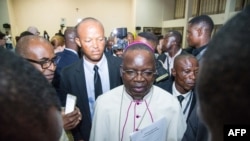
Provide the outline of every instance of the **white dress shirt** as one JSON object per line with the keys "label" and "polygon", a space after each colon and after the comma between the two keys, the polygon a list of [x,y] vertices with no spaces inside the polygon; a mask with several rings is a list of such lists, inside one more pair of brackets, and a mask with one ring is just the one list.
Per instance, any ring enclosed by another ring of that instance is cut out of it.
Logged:
{"label": "white dress shirt", "polygon": [[171,70],[173,67],[175,57],[181,54],[182,49],[178,49],[180,50],[172,57],[168,55],[170,54],[167,52],[165,52],[166,58],[164,62],[165,68],[169,69],[169,72],[170,76],[172,72],[171,71]]}
{"label": "white dress shirt", "polygon": [[182,94],[177,90],[175,86],[175,81],[172,86],[172,92],[174,97],[175,97],[178,101],[177,96],[182,95],[184,98],[182,102],[181,101],[182,109],[184,116],[184,117],[186,121],[189,112],[192,99],[192,94],[193,94],[191,90],[188,92],[184,94]]}
{"label": "white dress shirt", "polygon": [[[95,96],[94,79],[94,69],[93,69],[95,64],[93,64],[87,61],[83,55],[84,62],[83,67],[84,65],[85,78],[88,96],[89,104],[91,115],[92,118],[93,116],[93,112],[95,101]],[[98,71],[101,79],[102,85],[102,89],[103,93],[108,92],[106,91],[110,90],[109,76],[108,65],[107,60],[105,55],[103,55],[100,61],[96,64],[98,67]]]}

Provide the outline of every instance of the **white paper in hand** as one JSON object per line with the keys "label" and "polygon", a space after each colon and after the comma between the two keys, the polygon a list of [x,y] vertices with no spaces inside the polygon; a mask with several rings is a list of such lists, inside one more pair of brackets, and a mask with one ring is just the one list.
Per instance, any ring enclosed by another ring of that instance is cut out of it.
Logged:
{"label": "white paper in hand", "polygon": [[69,94],[67,94],[66,104],[65,109],[65,114],[67,114],[73,112],[76,104],[76,96]]}
{"label": "white paper in hand", "polygon": [[166,117],[163,117],[161,118],[150,125],[138,131],[134,132],[130,134],[130,140],[133,141],[165,141],[166,139],[167,123]]}

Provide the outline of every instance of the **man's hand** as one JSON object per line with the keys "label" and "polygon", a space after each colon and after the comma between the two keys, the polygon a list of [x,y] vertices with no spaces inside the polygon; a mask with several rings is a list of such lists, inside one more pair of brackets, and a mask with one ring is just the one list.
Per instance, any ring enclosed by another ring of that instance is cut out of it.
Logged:
{"label": "man's hand", "polygon": [[66,114],[65,113],[63,108],[62,112],[63,124],[65,130],[70,130],[76,127],[77,125],[80,121],[82,117],[81,113],[80,112],[79,108],[75,107],[74,111],[70,113]]}

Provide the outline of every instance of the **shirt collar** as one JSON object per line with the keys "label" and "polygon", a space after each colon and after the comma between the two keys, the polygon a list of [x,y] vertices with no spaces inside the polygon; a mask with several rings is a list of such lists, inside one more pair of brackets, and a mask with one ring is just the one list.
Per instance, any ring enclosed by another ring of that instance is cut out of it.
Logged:
{"label": "shirt collar", "polygon": [[184,94],[182,94],[176,89],[175,82],[174,82],[172,86],[172,92],[173,96],[177,96],[181,95],[185,97],[183,98],[186,98],[191,94],[192,90],[191,90]]}
{"label": "shirt collar", "polygon": [[204,49],[207,47],[207,44],[203,46],[198,48],[193,49],[192,52],[193,55],[196,56]]}
{"label": "shirt collar", "polygon": [[83,58],[84,61],[83,61],[86,66],[90,69],[93,70],[94,66],[95,65],[97,65],[100,71],[102,71],[102,70],[104,66],[107,61],[107,59],[105,55],[103,53],[101,60],[96,64],[95,64],[92,63],[87,60],[86,59],[84,55]]}
{"label": "shirt collar", "polygon": [[79,54],[74,50],[70,48],[64,48],[64,49],[72,52],[77,55]]}
{"label": "shirt collar", "polygon": [[170,57],[168,52],[165,52],[165,54],[166,54],[168,58],[174,58],[180,54],[182,50],[181,47],[173,57]]}

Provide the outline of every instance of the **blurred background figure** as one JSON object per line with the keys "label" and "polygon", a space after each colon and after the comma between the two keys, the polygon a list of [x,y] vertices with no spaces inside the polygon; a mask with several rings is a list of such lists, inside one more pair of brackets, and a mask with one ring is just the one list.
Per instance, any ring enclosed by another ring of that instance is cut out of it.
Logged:
{"label": "blurred background figure", "polygon": [[131,44],[134,40],[135,37],[134,36],[131,32],[127,32],[127,38],[128,44]]}
{"label": "blurred background figure", "polygon": [[11,50],[13,49],[12,38],[12,37],[9,33],[9,31],[6,31],[5,40],[6,38],[6,49]]}
{"label": "blurred background figure", "polygon": [[124,48],[122,47],[120,47],[116,46],[118,47],[113,47],[112,51],[114,56],[121,57],[122,57],[123,52]]}
{"label": "blurred background figure", "polygon": [[111,54],[113,54],[112,47],[114,44],[114,37],[111,36],[107,38],[105,48],[105,53],[113,55]]}
{"label": "blurred background figure", "polygon": [[[116,28],[111,34],[111,38],[113,38],[113,42],[112,49],[113,55],[118,57],[122,57],[123,51],[126,46],[127,48],[127,46],[129,42],[127,39],[128,35],[127,28]],[[133,41],[133,37],[128,37],[131,39],[129,39],[131,43]],[[129,36],[133,35],[132,33],[128,33],[130,34]]]}
{"label": "blurred background figure", "polygon": [[44,30],[43,37],[47,40],[49,41],[50,37],[46,30]]}
{"label": "blurred background figure", "polygon": [[52,37],[50,41],[51,43],[54,47],[54,53],[62,52],[64,50],[65,46],[65,41],[63,36],[59,35],[56,35]]}
{"label": "blurred background figure", "polygon": [[5,36],[5,34],[0,31],[0,48],[5,48],[6,41]]}
{"label": "blurred background figure", "polygon": [[158,44],[156,48],[156,51],[158,55],[161,55],[162,53],[162,48],[164,39],[163,35],[159,36],[158,37]]}
{"label": "blurred background figure", "polygon": [[27,31],[33,34],[34,35],[35,35],[39,36],[40,34],[39,30],[35,27],[33,26],[31,26],[27,28]]}
{"label": "blurred background figure", "polygon": [[61,99],[59,92],[60,94],[59,84],[60,86],[60,79],[61,75],[60,74],[62,69],[79,60],[80,60],[80,58],[78,54],[78,50],[80,50],[80,49],[77,45],[75,41],[76,35],[76,31],[74,27],[69,27],[65,30],[64,34],[65,42],[65,47],[64,51],[55,54],[60,58],[60,59],[57,64],[57,66],[55,72],[54,78],[52,82],[55,88],[58,93],[58,95]]}

